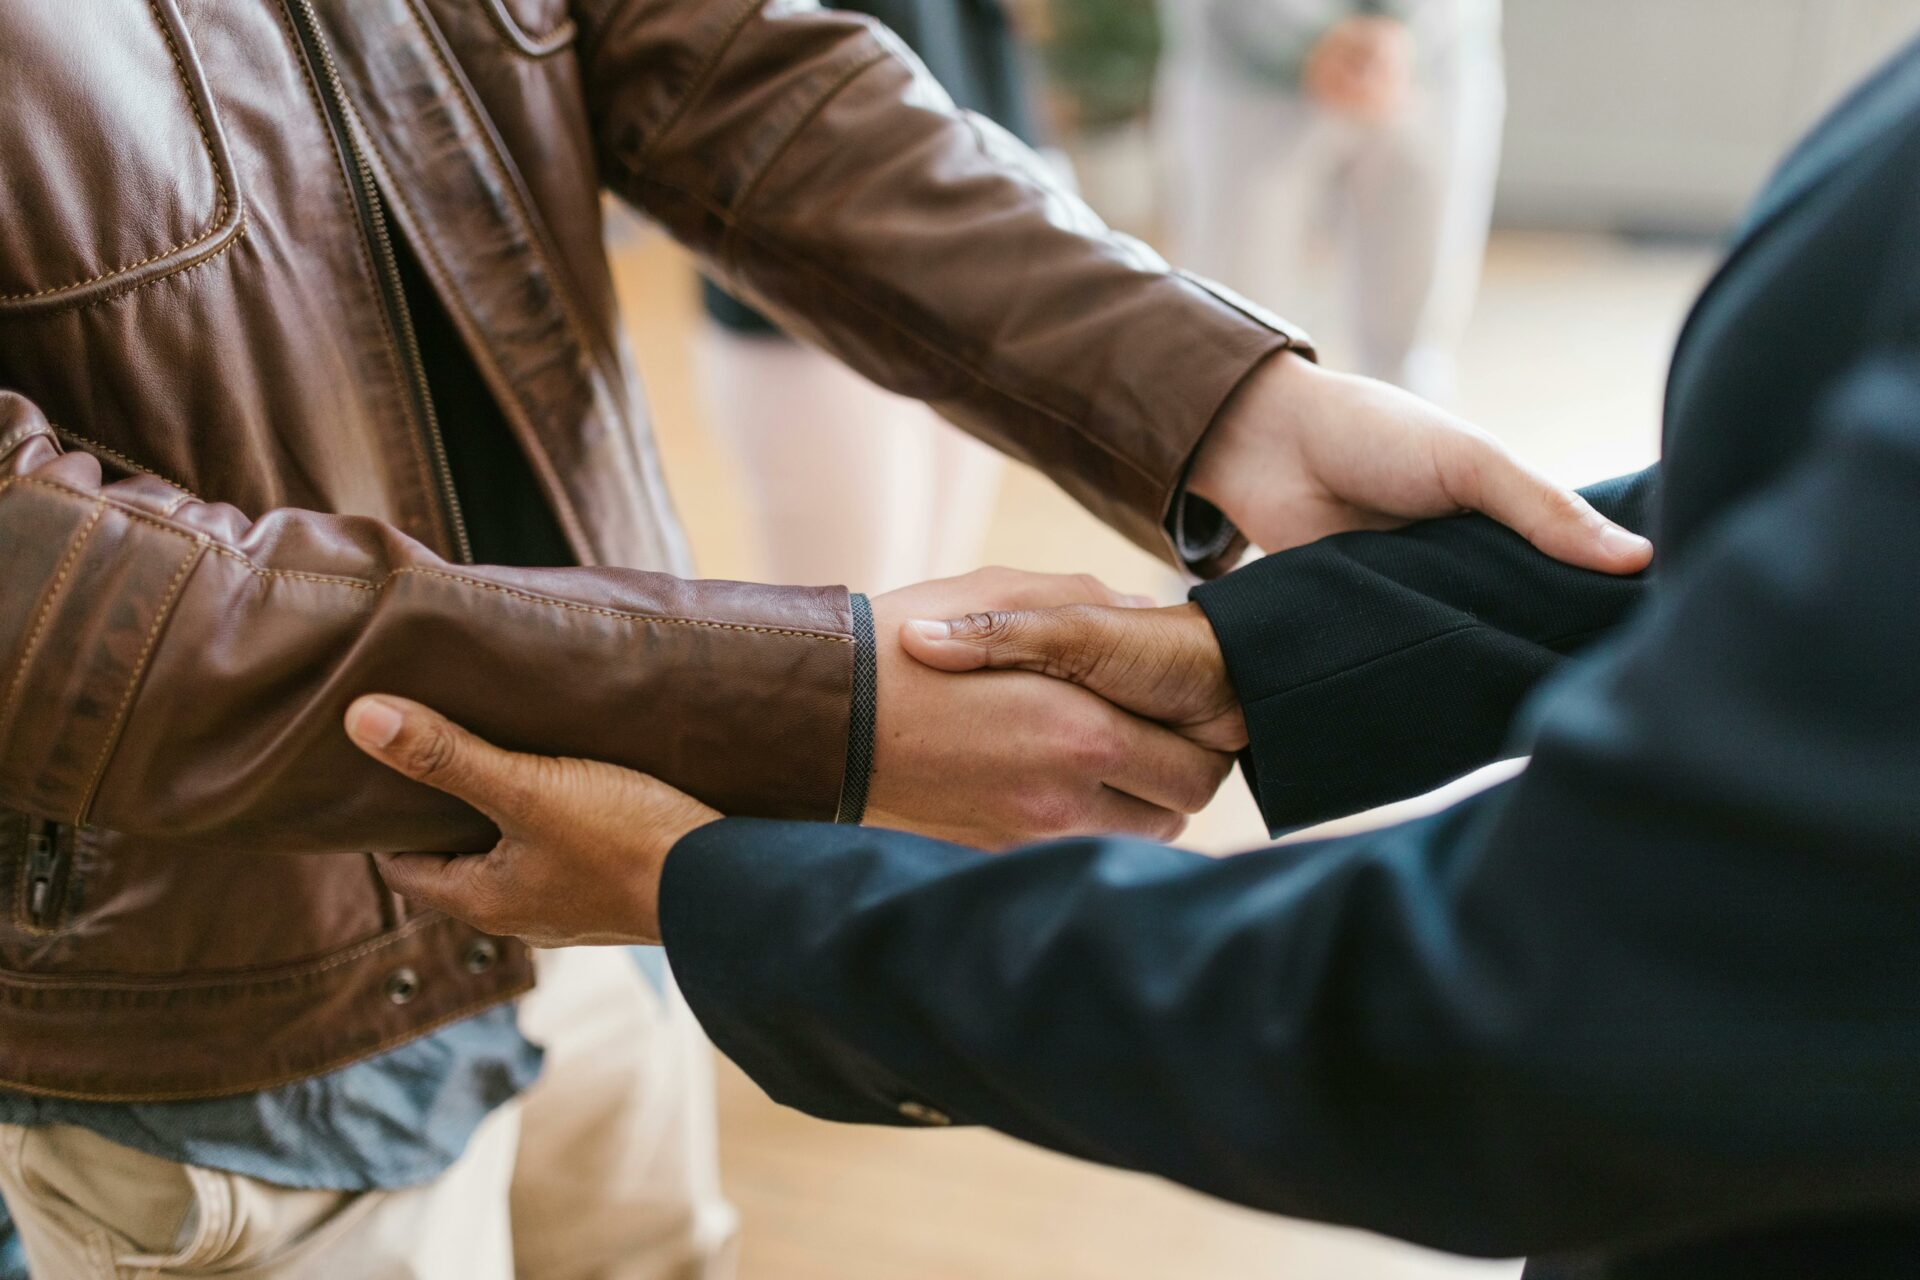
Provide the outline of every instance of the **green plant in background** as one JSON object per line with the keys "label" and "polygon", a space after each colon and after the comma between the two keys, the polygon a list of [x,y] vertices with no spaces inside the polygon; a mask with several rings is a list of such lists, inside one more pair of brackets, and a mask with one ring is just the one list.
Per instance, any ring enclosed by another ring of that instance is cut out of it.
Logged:
{"label": "green plant in background", "polygon": [[1042,53],[1054,90],[1066,98],[1073,126],[1080,131],[1094,131],[1135,121],[1149,109],[1161,40],[1155,0],[1046,0],[1047,32]]}

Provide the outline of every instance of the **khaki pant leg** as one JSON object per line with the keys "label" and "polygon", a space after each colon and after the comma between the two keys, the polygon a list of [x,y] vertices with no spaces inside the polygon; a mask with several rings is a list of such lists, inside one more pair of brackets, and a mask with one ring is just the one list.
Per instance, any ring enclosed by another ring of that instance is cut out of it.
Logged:
{"label": "khaki pant leg", "polygon": [[176,1280],[213,1275],[236,1280],[514,1280],[507,1200],[520,1123],[516,1105],[488,1117],[459,1161],[435,1181],[422,1187],[359,1193],[291,1189],[235,1174],[176,1163],[116,1144],[83,1128],[0,1126],[0,1190],[10,1207],[35,1280]]}
{"label": "khaki pant leg", "polygon": [[657,990],[622,949],[579,949],[539,953],[539,987],[521,1005],[521,1028],[548,1053],[541,1077],[523,1098],[523,1127],[511,1194],[515,1256],[520,1280],[726,1280],[734,1274],[737,1216],[720,1192],[714,1114],[712,1049],[677,989]]}

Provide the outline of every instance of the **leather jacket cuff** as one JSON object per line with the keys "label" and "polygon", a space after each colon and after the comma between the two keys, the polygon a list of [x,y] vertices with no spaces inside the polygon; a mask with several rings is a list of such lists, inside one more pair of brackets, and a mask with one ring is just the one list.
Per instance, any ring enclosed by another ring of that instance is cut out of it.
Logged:
{"label": "leather jacket cuff", "polygon": [[855,656],[845,770],[841,796],[835,819],[838,823],[858,825],[864,818],[872,767],[877,709],[877,670],[875,632],[870,602],[866,594],[850,593],[850,605]]}
{"label": "leather jacket cuff", "polygon": [[1188,476],[1201,444],[1245,380],[1285,350],[1317,363],[1317,351],[1311,335],[1234,291],[1207,278],[1181,270],[1178,277],[1226,307],[1238,322],[1252,321],[1257,330],[1270,334],[1269,342],[1255,349],[1250,360],[1230,361],[1231,379],[1215,384],[1214,393],[1202,399],[1212,406],[1211,415],[1191,444],[1163,508],[1161,528],[1178,567],[1199,580],[1215,578],[1236,568],[1248,549],[1248,540],[1217,506],[1187,491]]}

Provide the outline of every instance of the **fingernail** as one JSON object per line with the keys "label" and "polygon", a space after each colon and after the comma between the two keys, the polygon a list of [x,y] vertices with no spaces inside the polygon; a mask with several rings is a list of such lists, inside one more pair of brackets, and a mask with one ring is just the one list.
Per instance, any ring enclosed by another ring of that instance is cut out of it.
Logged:
{"label": "fingernail", "polygon": [[908,623],[922,639],[935,642],[944,641],[951,637],[951,624],[945,621],[923,620],[912,620]]}
{"label": "fingernail", "polygon": [[1650,548],[1651,544],[1648,539],[1615,525],[1609,525],[1601,531],[1600,540],[1601,547],[1610,554],[1621,556],[1636,555]]}
{"label": "fingernail", "polygon": [[384,749],[394,741],[403,726],[403,718],[399,710],[378,698],[369,697],[360,699],[349,710],[346,725],[350,737],[358,744],[375,749]]}

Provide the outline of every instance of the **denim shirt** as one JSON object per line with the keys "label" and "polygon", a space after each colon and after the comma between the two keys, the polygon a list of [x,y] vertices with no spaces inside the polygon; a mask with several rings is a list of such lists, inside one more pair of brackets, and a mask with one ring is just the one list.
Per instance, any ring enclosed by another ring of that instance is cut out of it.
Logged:
{"label": "denim shirt", "polygon": [[0,1122],[22,1125],[68,1124],[86,1128],[111,1141],[173,1161],[229,1171],[294,1188],[358,1191],[415,1185],[430,1181],[454,1163],[485,1116],[529,1086],[539,1073],[543,1051],[519,1033],[514,1005],[501,1005],[343,1069],[262,1092],[213,1099],[141,1103],[82,1102],[0,1092]]}
{"label": "denim shirt", "polygon": [[[79,1102],[0,1091],[0,1124],[68,1124],[84,1127],[114,1142],[174,1161],[233,1172],[291,1188],[364,1191],[424,1184],[439,1176],[458,1158],[484,1117],[531,1085],[540,1070],[544,1051],[520,1033],[514,1005],[502,1005],[340,1070],[263,1092],[214,1099],[152,1103]],[[25,1262],[4,1205],[0,1203],[0,1280],[26,1280]],[[656,989],[665,988],[664,953],[657,948],[633,948],[630,954]]]}

